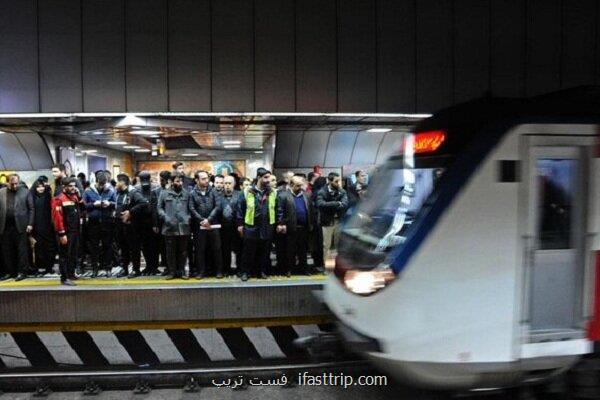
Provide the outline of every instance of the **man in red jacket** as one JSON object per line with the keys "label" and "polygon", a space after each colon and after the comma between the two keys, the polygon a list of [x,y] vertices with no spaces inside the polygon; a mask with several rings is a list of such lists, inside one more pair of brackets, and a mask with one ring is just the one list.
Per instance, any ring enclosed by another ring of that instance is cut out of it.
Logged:
{"label": "man in red jacket", "polygon": [[74,273],[77,260],[77,253],[79,241],[80,215],[80,200],[77,188],[77,182],[75,178],[62,178],[62,192],[55,197],[52,202],[52,217],[59,244],[59,265],[61,277],[61,284],[69,286],[75,286],[71,279],[75,278]]}

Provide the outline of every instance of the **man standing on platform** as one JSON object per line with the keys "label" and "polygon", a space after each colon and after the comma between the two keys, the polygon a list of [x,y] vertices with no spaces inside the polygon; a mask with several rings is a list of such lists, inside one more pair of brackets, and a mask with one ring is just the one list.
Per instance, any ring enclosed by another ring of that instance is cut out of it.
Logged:
{"label": "man standing on platform", "polygon": [[312,202],[309,196],[303,191],[304,180],[298,176],[292,176],[290,183],[290,190],[283,192],[279,195],[278,212],[279,219],[277,230],[287,234],[286,241],[286,252],[288,259],[286,264],[287,268],[285,272],[287,277],[290,277],[292,271],[296,266],[296,258],[298,262],[297,270],[302,273],[308,274],[307,259],[309,232],[312,231],[312,223],[314,216],[314,211]]}
{"label": "man standing on platform", "polygon": [[339,237],[340,220],[344,215],[348,206],[348,197],[346,192],[341,186],[341,179],[339,173],[331,172],[327,178],[327,183],[317,194],[316,204],[319,210],[321,223],[323,234],[323,253],[324,259],[327,259],[330,250],[332,246],[337,248],[337,244]]}
{"label": "man standing on platform", "polygon": [[187,256],[187,246],[190,234],[190,224],[191,216],[189,212],[189,193],[183,187],[183,176],[176,172],[172,177],[172,183],[171,188],[165,189],[161,192],[158,202],[157,208],[159,218],[162,223],[162,233],[165,239],[169,274],[166,279],[173,279],[178,278],[187,279],[184,273],[184,269]]}
{"label": "man standing on platform", "polygon": [[209,251],[211,252],[217,279],[223,277],[221,252],[221,243],[219,230],[210,227],[218,221],[220,210],[220,197],[215,188],[210,187],[208,171],[197,171],[196,178],[197,185],[191,193],[189,206],[192,217],[194,221],[194,246],[195,248],[196,278],[200,279],[204,277],[206,273],[207,261],[209,257]]}
{"label": "man standing on platform", "polygon": [[168,270],[166,262],[166,252],[164,238],[160,233],[161,232],[162,224],[159,219],[157,209],[158,200],[162,191],[166,189],[170,183],[172,175],[170,171],[160,171],[159,178],[160,186],[152,190],[151,205],[153,214],[152,216],[154,233],[158,235],[160,243],[159,245],[160,261],[160,266],[164,266],[165,269],[161,275],[164,276],[168,275]]}
{"label": "man standing on platform", "polygon": [[53,199],[52,206],[52,214],[55,230],[58,236],[59,250],[59,265],[61,277],[60,277],[62,285],[75,286],[71,279],[74,278],[74,272],[77,259],[78,244],[80,232],[80,201],[77,188],[77,182],[75,178],[64,178],[62,183],[63,187],[63,192]]}
{"label": "man standing on platform", "polygon": [[91,186],[84,192],[83,199],[88,218],[88,230],[89,247],[92,261],[93,271],[93,277],[97,276],[99,268],[107,271],[107,276],[109,276],[112,268],[112,247],[114,231],[114,224],[113,215],[116,204],[116,196],[114,190],[108,181],[108,177],[101,171],[96,176],[97,181],[95,186]]}
{"label": "man standing on platform", "polygon": [[135,233],[134,246],[134,264],[139,263],[140,249],[143,254],[146,263],[146,267],[141,275],[154,275],[158,273],[158,254],[159,250],[158,241],[158,236],[153,229],[152,189],[151,184],[151,177],[150,173],[146,171],[142,171],[138,175],[140,186],[131,192],[131,199],[129,211],[131,215],[132,226]]}
{"label": "man standing on platform", "polygon": [[8,186],[0,189],[0,232],[2,248],[2,254],[6,271],[2,272],[2,279],[7,279],[14,276],[17,282],[26,278],[26,272],[28,268],[28,239],[27,234],[32,232],[34,223],[33,218],[32,204],[28,201],[29,192],[27,188],[21,184],[19,175],[15,174],[8,175]]}
{"label": "man standing on platform", "polygon": [[[135,233],[131,223],[130,205],[131,201],[130,186],[130,179],[128,175],[124,174],[117,175],[116,192],[116,210],[115,214],[116,240],[120,253],[119,262],[123,270],[117,277],[127,276],[133,278],[140,275],[140,258],[138,253],[137,259],[134,254],[135,245],[134,240]],[[133,262],[132,271],[129,275],[129,264]]]}
{"label": "man standing on platform", "polygon": [[224,187],[223,194],[220,199],[221,203],[221,241],[224,270],[225,275],[231,275],[232,251],[235,255],[236,271],[239,275],[242,264],[242,243],[240,235],[237,231],[236,214],[242,200],[243,196],[241,192],[234,190],[235,184],[235,178],[230,175],[224,178]]}
{"label": "man standing on platform", "polygon": [[246,195],[241,201],[237,216],[238,224],[238,229],[243,238],[242,271],[241,280],[246,281],[253,266],[258,266],[260,272],[259,277],[266,280],[270,261],[269,255],[274,234],[276,221],[276,192],[270,185],[272,174],[264,168],[258,168],[257,173],[257,183],[249,189]]}

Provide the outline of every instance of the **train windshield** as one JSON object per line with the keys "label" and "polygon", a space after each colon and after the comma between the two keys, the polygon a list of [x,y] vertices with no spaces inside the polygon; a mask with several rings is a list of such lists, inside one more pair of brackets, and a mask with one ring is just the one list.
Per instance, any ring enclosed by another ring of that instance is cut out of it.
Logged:
{"label": "train windshield", "polygon": [[436,160],[431,157],[427,163],[421,163],[415,159],[411,151],[404,151],[402,154],[392,157],[373,174],[366,195],[362,198],[344,227],[342,238],[340,242],[339,251],[340,256],[346,259],[351,259],[359,265],[369,268],[375,267],[386,261],[386,256],[391,249],[405,242],[407,232],[418,217],[420,211],[429,198],[443,172],[443,159]]}

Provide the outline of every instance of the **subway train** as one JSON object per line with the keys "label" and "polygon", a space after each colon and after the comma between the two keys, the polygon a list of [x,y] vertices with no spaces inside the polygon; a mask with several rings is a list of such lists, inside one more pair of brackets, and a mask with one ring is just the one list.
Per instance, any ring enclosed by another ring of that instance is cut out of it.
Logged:
{"label": "subway train", "polygon": [[600,199],[600,155],[598,139],[600,123],[600,87],[582,87],[524,99],[481,98],[443,110],[418,124],[414,132],[406,135],[396,153],[374,173],[366,195],[343,223],[334,270],[324,288],[323,299],[335,316],[342,341],[394,377],[428,388],[466,390],[505,387],[544,381],[570,369],[581,357],[599,357],[600,323]]}

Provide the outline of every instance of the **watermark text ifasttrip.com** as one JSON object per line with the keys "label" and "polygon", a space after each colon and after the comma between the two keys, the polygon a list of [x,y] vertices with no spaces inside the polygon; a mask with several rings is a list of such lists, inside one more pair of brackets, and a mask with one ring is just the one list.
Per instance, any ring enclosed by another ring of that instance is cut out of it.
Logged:
{"label": "watermark text ifasttrip.com", "polygon": [[339,386],[345,388],[356,386],[386,386],[388,383],[388,378],[384,375],[365,375],[355,376],[342,373],[325,372],[321,374],[313,374],[305,371],[303,372],[299,372],[297,378],[297,384],[300,386]]}

